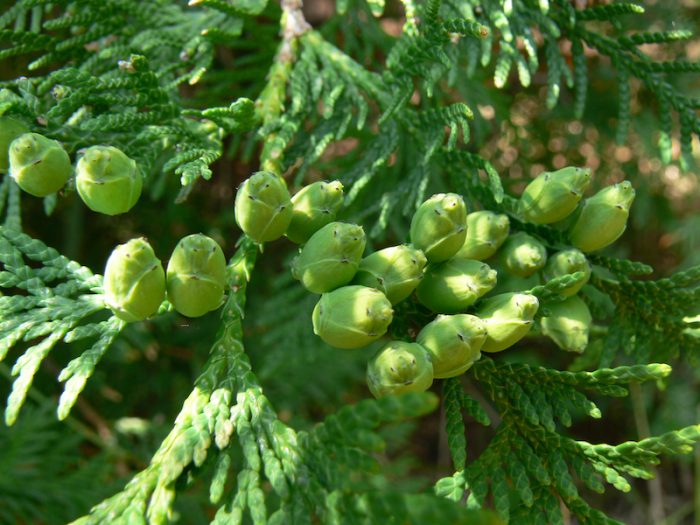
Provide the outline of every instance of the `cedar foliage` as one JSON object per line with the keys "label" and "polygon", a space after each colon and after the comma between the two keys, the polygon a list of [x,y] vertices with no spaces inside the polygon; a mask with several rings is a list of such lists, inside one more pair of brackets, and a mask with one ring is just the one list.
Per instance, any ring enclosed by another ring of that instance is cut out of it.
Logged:
{"label": "cedar foliage", "polygon": [[[17,476],[24,458],[40,457],[47,476],[66,472],[43,429],[51,425],[35,409],[21,415],[43,362],[64,348],[72,357],[53,374],[63,386],[56,404],[58,419],[76,422],[70,412],[91,380],[105,382],[98,372],[110,353],[150,344],[178,322],[168,302],[163,303],[150,331],[118,321],[103,304],[102,276],[23,229],[28,213],[65,214],[61,201],[75,198],[73,187],[45,199],[40,212],[7,175],[0,184],[0,287],[0,360],[14,358],[5,415],[0,441],[16,439],[14,447],[0,447],[0,518],[9,521],[43,519],[31,513],[39,498],[60,498],[77,524],[173,522],[185,511],[177,505],[194,486],[207,487],[211,523],[564,523],[563,506],[583,524],[619,523],[593,504],[592,492],[632,490],[632,478],[650,479],[663,454],[687,454],[700,436],[700,426],[689,426],[636,441],[597,444],[579,440],[567,429],[581,417],[604,418],[608,398],[624,397],[641,383],[673,380],[672,366],[697,365],[700,340],[691,316],[699,314],[700,266],[651,281],[647,264],[599,254],[587,297],[598,328],[587,352],[568,368],[484,356],[466,375],[482,394],[475,400],[460,378],[446,379],[435,392],[343,404],[342,393],[357,390],[367,353],[333,353],[310,330],[311,297],[289,277],[289,258],[240,238],[228,266],[229,297],[215,319],[201,321],[217,332],[206,360],[199,360],[189,394],[178,390],[179,413],[162,428],[152,450],[109,496],[89,487],[89,479],[103,472],[109,461],[99,455],[73,468],[70,494],[10,492],[9,479],[22,481],[34,475]],[[570,120],[581,119],[599,102],[587,96],[606,56],[612,65],[617,85],[617,141],[624,144],[633,128],[635,95],[653,105],[661,159],[692,168],[692,139],[700,134],[700,101],[675,80],[678,74],[700,72],[699,63],[674,58],[658,60],[641,50],[645,44],[672,45],[693,35],[677,28],[637,32],[626,30],[625,21],[644,12],[642,5],[622,2],[584,6],[568,0],[402,1],[403,27],[395,37],[382,30],[385,0],[337,0],[335,15],[316,29],[305,21],[300,0],[191,0],[190,5],[162,0],[18,0],[0,14],[0,60],[18,74],[0,82],[0,114],[23,120],[35,131],[61,142],[71,155],[98,143],[119,147],[137,161],[144,174],[150,206],[191,206],[199,188],[215,182],[216,161],[224,156],[283,175],[296,188],[319,177],[340,180],[347,190],[343,218],[365,225],[372,245],[406,237],[408,218],[427,195],[442,190],[459,192],[475,207],[511,214],[513,229],[535,233],[553,248],[564,240],[557,229],[517,222],[512,184],[482,152],[487,131],[473,110],[487,92],[520,84],[522,90],[544,87],[545,106]],[[453,469],[428,491],[394,481],[406,468],[382,464],[382,450],[402,439],[401,421],[426,415],[441,405]],[[474,458],[466,452],[474,423],[493,428],[491,440]],[[408,306],[398,311],[395,331],[402,332],[425,313]],[[566,277],[531,290],[539,298],[556,298]],[[317,425],[309,408],[313,403],[334,407]],[[216,223],[233,234],[230,212]],[[673,138],[680,143],[680,157],[673,159]],[[203,222],[189,214],[192,232]],[[263,389],[269,383],[277,408]],[[114,451],[99,438],[92,445]],[[167,212],[157,227],[167,230]]]}

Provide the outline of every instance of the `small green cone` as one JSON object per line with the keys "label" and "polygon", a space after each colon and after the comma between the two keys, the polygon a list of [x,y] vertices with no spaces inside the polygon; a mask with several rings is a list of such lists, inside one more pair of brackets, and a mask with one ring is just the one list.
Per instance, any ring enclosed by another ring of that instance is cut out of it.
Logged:
{"label": "small green cone", "polygon": [[367,372],[367,381],[369,389],[375,398],[412,392],[421,392],[426,390],[432,385],[433,377],[433,367],[428,352],[420,344],[397,341],[392,341],[376,353],[368,365]]}
{"label": "small green cone", "polygon": [[284,235],[292,219],[292,207],[291,200],[285,180],[270,172],[256,172],[241,184],[237,192],[235,203],[235,220],[244,233],[254,241],[259,244],[277,239]]}
{"label": "small green cone", "polygon": [[467,210],[463,198],[459,195],[452,193],[434,195],[424,202],[417,210],[412,219],[410,227],[410,236],[412,244],[417,248],[423,251],[429,262],[434,263],[444,261],[454,256],[464,243],[466,235],[466,222]]}
{"label": "small green cone", "polygon": [[135,162],[117,148],[109,146],[93,146],[86,150],[76,166],[76,185],[78,193],[85,204],[93,211],[108,215],[115,215],[128,212],[136,203],[141,195],[142,185],[142,177]]}
{"label": "small green cone", "polygon": [[541,332],[552,339],[560,349],[572,352],[582,353],[588,345],[590,327],[592,318],[589,308],[583,300],[577,296],[572,296],[564,301],[546,304],[549,315],[540,319]]}
{"label": "small green cone", "polygon": [[104,287],[105,303],[120,319],[129,322],[144,320],[156,313],[160,305],[165,298],[166,288],[165,274],[162,265],[147,240],[143,238],[136,238],[116,247],[112,252],[107,262],[104,275]]}
{"label": "small green cone", "polygon": [[463,259],[485,260],[493,256],[501,246],[508,236],[510,226],[508,216],[501,214],[497,214],[490,211],[477,211],[467,215],[467,230],[465,242],[455,256]]}
{"label": "small green cone", "polygon": [[366,345],[378,339],[384,335],[392,321],[393,313],[390,303],[383,293],[375,289],[354,285],[339,288],[331,292],[323,294],[313,310],[312,318],[314,333],[331,346],[339,348],[358,348]]}
{"label": "small green cone", "polygon": [[481,349],[482,352],[497,352],[507,349],[525,336],[530,330],[533,324],[534,317],[539,307],[539,300],[534,295],[515,293],[505,293],[484,300],[477,310],[476,315],[484,321],[487,331],[487,338]]}
{"label": "small green cone", "polygon": [[9,154],[10,175],[23,191],[37,197],[44,197],[56,192],[62,188],[69,179],[73,171],[69,156],[60,143],[36,133],[26,133],[16,138],[10,145]]}
{"label": "small green cone", "polygon": [[9,152],[10,144],[19,136],[29,132],[29,128],[23,123],[13,118],[4,116],[0,118],[0,173],[7,173],[9,168]]}
{"label": "small green cone", "polygon": [[566,167],[553,172],[546,172],[541,174],[528,184],[520,198],[519,203],[520,213],[527,221],[537,224],[549,224],[563,220],[575,210],[591,180],[590,170],[586,168]]}
{"label": "small green cone", "polygon": [[382,249],[367,256],[361,261],[353,283],[378,289],[383,292],[393,305],[407,298],[415,289],[422,279],[427,261],[422,251],[408,245],[400,245]]}
{"label": "small green cone", "polygon": [[569,231],[569,237],[573,245],[584,253],[596,251],[606,247],[615,242],[625,231],[630,208],[635,198],[635,191],[628,180],[609,186],[601,190],[593,196],[585,200],[576,221]]}
{"label": "small green cone", "polygon": [[334,221],[337,213],[343,204],[343,185],[338,181],[327,182],[320,181],[311,184],[303,188],[292,197],[292,218],[286,233],[287,237],[293,242],[300,244],[306,243],[314,233],[324,226]]}
{"label": "small green cone", "polygon": [[226,260],[220,246],[211,238],[202,234],[192,234],[180,240],[172,254],[167,267],[167,297],[177,312],[189,317],[198,317],[218,308],[222,303],[226,281]]}
{"label": "small green cone", "polygon": [[436,319],[424,327],[417,336],[416,341],[430,353],[435,378],[445,378],[454,377],[462,374],[474,364],[481,356],[480,351],[487,337],[486,327],[482,320],[475,316],[466,314],[456,315],[438,315]]}
{"label": "small green cone", "polygon": [[365,235],[362,227],[356,224],[333,222],[323,227],[312,236],[295,259],[292,266],[292,276],[301,281],[304,286],[313,293],[327,293],[350,282],[356,274],[365,246]]}
{"label": "small green cone", "polygon": [[558,252],[551,256],[548,260],[543,272],[543,276],[546,281],[569,274],[580,272],[584,272],[584,278],[565,289],[560,292],[561,296],[569,297],[575,295],[589,280],[591,273],[591,266],[583,253],[577,249],[571,249]]}
{"label": "small green cone", "polygon": [[484,262],[467,259],[453,258],[447,261],[433,265],[429,265],[424,277],[417,289],[418,300],[425,306],[437,313],[458,313],[463,311],[481,297],[487,293],[497,284],[497,273]]}
{"label": "small green cone", "polygon": [[514,276],[521,277],[528,277],[537,272],[545,266],[547,258],[547,254],[545,246],[535,238],[524,232],[518,232],[508,237],[496,256],[498,261],[506,271]]}

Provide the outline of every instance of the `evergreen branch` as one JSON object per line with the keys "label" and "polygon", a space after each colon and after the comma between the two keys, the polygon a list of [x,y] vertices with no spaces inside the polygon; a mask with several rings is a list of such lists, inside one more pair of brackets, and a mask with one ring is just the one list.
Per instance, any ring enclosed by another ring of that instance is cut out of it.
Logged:
{"label": "evergreen branch", "polygon": [[[662,109],[671,107],[677,111],[681,118],[681,142],[685,144],[684,151],[684,165],[687,169],[690,150],[689,146],[692,135],[700,126],[700,117],[695,110],[692,102],[677,92],[675,88],[660,75],[664,73],[685,72],[697,72],[697,65],[682,61],[660,62],[653,62],[639,53],[635,53],[627,46],[625,41],[621,42],[585,29],[582,25],[577,25],[574,33],[586,42],[588,46],[607,56],[628,74],[636,77],[644,83],[647,89],[655,95],[659,102]],[[629,104],[629,90],[621,92],[620,107],[625,109]],[[662,114],[660,118],[663,124],[662,128],[667,135],[670,122],[668,116]],[[663,158],[668,159],[668,146],[664,146],[663,134],[661,141]],[[623,127],[627,121],[626,116],[622,121]]]}
{"label": "evergreen branch", "polygon": [[575,94],[574,101],[574,114],[576,118],[580,119],[583,115],[586,103],[588,78],[586,60],[581,40],[577,38],[572,38],[572,49],[573,69]]}
{"label": "evergreen branch", "polygon": [[[468,43],[463,46],[468,50],[470,72],[475,71],[478,66],[485,67],[492,61],[494,43],[498,43],[498,52],[494,68],[494,83],[499,89],[506,86],[510,72],[516,68],[522,86],[528,86],[538,67],[537,46],[543,47],[547,63],[547,108],[553,108],[560,97],[562,79],[575,90],[574,112],[578,119],[583,113],[588,82],[583,44],[610,58],[619,73],[619,116],[618,141],[625,141],[630,119],[631,94],[627,78],[634,77],[639,78],[660,103],[659,119],[663,122],[660,144],[664,160],[670,161],[670,140],[671,117],[664,109],[673,108],[680,116],[682,153],[681,162],[686,170],[692,163],[692,137],[700,127],[700,118],[697,114],[695,104],[664,79],[661,75],[679,73],[697,73],[698,63],[679,60],[661,62],[652,60],[638,50],[637,46],[647,43],[668,43],[689,38],[691,33],[681,30],[639,33],[615,38],[606,35],[598,28],[592,30],[586,25],[591,21],[614,21],[622,15],[643,13],[644,9],[633,3],[617,3],[576,10],[569,2],[539,3],[513,0],[500,5],[492,1],[483,6],[448,3],[441,11],[459,14],[462,18],[451,19],[447,24],[453,24],[458,20],[485,28],[480,37],[486,37],[481,48]],[[410,39],[402,38],[391,53],[401,57],[401,49],[415,58],[405,60],[409,65],[407,71],[426,78],[429,91],[435,76],[434,71],[421,66],[422,57],[436,65],[449,63],[448,57],[438,53],[428,56],[429,45],[412,45]],[[563,55],[558,42],[567,37],[572,43],[573,73],[568,64],[569,58]],[[528,57],[526,61],[513,44],[515,34],[522,36]],[[532,36],[533,28],[543,35],[543,44],[536,43]],[[401,90],[400,83],[395,83],[394,90]],[[392,55],[386,62],[392,67]],[[405,92],[396,99],[407,98]]]}
{"label": "evergreen branch", "polygon": [[541,301],[556,300],[561,300],[566,298],[560,294],[569,287],[574,286],[587,278],[583,272],[577,272],[575,273],[554,278],[548,281],[543,285],[533,287],[529,292],[530,293],[538,297]]}
{"label": "evergreen branch", "polygon": [[97,341],[91,347],[78,357],[72,360],[59,374],[58,380],[65,383],[64,390],[60,397],[57,410],[58,417],[61,421],[67,417],[89,378],[93,373],[97,364],[126,324],[114,316],[107,321],[97,324],[76,327],[64,337],[65,342],[69,343],[79,339],[90,337],[98,337]]}
{"label": "evergreen branch", "polygon": [[653,268],[645,264],[640,262],[621,259],[617,259],[596,254],[591,254],[587,256],[593,264],[606,268],[616,274],[623,276],[628,276],[647,275],[653,272]]}
{"label": "evergreen branch", "polygon": [[445,32],[462,36],[469,36],[481,39],[488,37],[489,33],[489,28],[472,20],[458,19],[451,19],[442,23],[441,29]]}
{"label": "evergreen branch", "polygon": [[[605,279],[593,276],[592,283],[611,298],[616,305],[615,314],[610,324],[611,331],[606,340],[606,359],[608,363],[621,348],[628,354],[634,354],[638,362],[679,355],[682,349],[686,357],[693,360],[697,359],[697,352],[700,348],[700,340],[690,328],[686,319],[696,314],[696,301],[700,294],[700,272],[697,266],[668,278],[652,281],[637,281],[621,275],[620,280]],[[617,335],[632,328],[643,337],[621,340]]]}
{"label": "evergreen branch", "polygon": [[[270,122],[280,116],[283,110],[287,84],[295,61],[299,39],[309,31],[310,27],[304,18],[301,9],[301,0],[282,0],[283,15],[281,20],[282,26],[283,40],[280,46],[274,62],[268,74],[267,84],[256,101],[256,110],[259,118],[270,125]],[[261,157],[261,166],[263,170],[271,171],[278,174],[282,172],[281,161],[286,142],[284,135],[277,133],[272,133],[267,136]]]}
{"label": "evergreen branch", "polygon": [[444,404],[446,416],[446,430],[449,448],[452,458],[455,471],[460,471],[464,469],[466,462],[466,447],[465,428],[461,413],[464,396],[464,394],[458,379],[453,378],[445,381],[443,386],[444,400]]}
{"label": "evergreen branch", "polygon": [[[605,489],[600,477],[620,490],[628,491],[630,486],[623,474],[647,479],[650,475],[649,467],[657,463],[659,454],[689,453],[700,437],[697,425],[652,438],[616,445],[594,445],[559,435],[552,419],[554,415],[566,425],[570,424],[569,409],[583,410],[598,418],[601,413],[574,386],[589,388],[605,395],[621,395],[607,388],[635,381],[655,380],[670,374],[670,366],[653,365],[604,369],[589,373],[563,372],[521,364],[517,365],[500,364],[483,357],[473,367],[475,378],[481,382],[503,418],[503,422],[487,449],[464,470],[459,470],[452,476],[439,480],[435,487],[438,494],[451,499],[461,499],[467,488],[471,489],[467,505],[476,509],[483,506],[488,493],[492,493],[496,510],[503,519],[512,522],[535,522],[544,518],[548,522],[560,522],[562,518],[557,505],[546,498],[553,493],[561,497],[573,514],[585,522],[589,519],[611,521],[604,514],[588,506],[580,497],[571,471],[592,490],[601,492]],[[459,382],[453,381],[450,388],[456,388]]]}
{"label": "evergreen branch", "polygon": [[[21,341],[41,340],[27,348],[17,360],[11,374],[18,376],[14,382],[4,415],[8,426],[15,422],[40,364],[56,344],[62,340],[69,342],[82,331],[81,337],[98,337],[98,343],[69,365],[70,375],[79,372],[75,379],[67,384],[59,411],[62,419],[66,417],[77,396],[94,369],[95,364],[122,328],[124,323],[114,321],[101,325],[94,325],[89,333],[79,324],[86,318],[105,309],[101,294],[101,276],[93,275],[90,270],[66,258],[37,240],[15,230],[0,227],[0,260],[4,268],[0,275],[0,286],[25,290],[29,295],[16,295],[0,297],[0,310],[2,317],[0,324],[0,360],[4,359],[10,350]],[[31,261],[41,264],[41,268],[34,269],[24,261],[25,257]]]}
{"label": "evergreen branch", "polygon": [[632,14],[639,14],[644,13],[644,8],[636,4],[620,2],[607,5],[603,5],[587,8],[577,12],[576,15],[578,20],[587,21],[593,20],[608,21],[617,16]]}
{"label": "evergreen branch", "polygon": [[693,35],[692,32],[683,30],[673,30],[671,31],[636,33],[631,35],[619,37],[618,42],[623,45],[631,47],[648,44],[660,44],[690,39]]}
{"label": "evergreen branch", "polygon": [[679,73],[700,72],[700,63],[697,63],[680,60],[673,60],[675,61],[659,62],[641,62],[639,66],[643,69],[650,72],[665,73]]}

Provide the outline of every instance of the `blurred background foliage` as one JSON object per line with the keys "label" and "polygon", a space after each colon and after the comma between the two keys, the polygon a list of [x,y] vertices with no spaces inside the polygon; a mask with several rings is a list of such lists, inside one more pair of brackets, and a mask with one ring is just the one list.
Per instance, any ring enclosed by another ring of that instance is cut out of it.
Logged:
{"label": "blurred background foliage", "polygon": [[[218,325],[216,312],[193,323],[172,313],[149,322],[130,325],[106,355],[67,421],[58,423],[52,410],[60,390],[55,378],[59,369],[82,350],[79,344],[57,349],[45,362],[30,392],[31,409],[24,410],[12,432],[0,423],[0,523],[10,523],[8,510],[25,517],[25,523],[59,524],[81,515],[144,467],[168,430],[204,361]],[[546,73],[542,67],[526,89],[511,75],[502,90],[493,85],[493,65],[468,76],[466,67],[455,67],[440,94],[443,103],[465,100],[475,111],[468,147],[494,164],[509,192],[517,195],[534,174],[568,165],[592,167],[597,188],[628,178],[638,191],[628,228],[611,252],[655,267],[654,279],[700,263],[700,185],[696,168],[684,171],[679,166],[680,144],[673,138],[673,163],[663,164],[658,152],[658,106],[638,84],[633,83],[632,125],[626,143],[616,142],[617,106],[616,71],[607,59],[590,52],[588,102],[581,120],[573,119],[573,91],[563,88],[560,103],[551,111],[545,105]],[[299,429],[308,428],[341,405],[366,398],[365,365],[374,348],[351,352],[329,348],[312,335],[309,318],[315,299],[292,280],[287,270],[294,247],[283,239],[266,246],[249,289],[249,308],[246,317],[247,348],[255,370],[281,419]],[[100,273],[113,246],[137,235],[146,235],[163,258],[183,235],[200,231],[216,239],[229,257],[240,233],[234,224],[233,201],[236,187],[255,170],[259,145],[249,137],[238,135],[226,144],[226,155],[213,166],[213,179],[196,184],[185,205],[168,198],[143,198],[129,215],[116,219],[89,213],[74,192],[61,199],[52,217],[47,219],[39,199],[24,199],[25,232]],[[601,400],[604,420],[575,422],[569,432],[586,441],[616,443],[695,424],[700,418],[700,370],[678,360],[670,382],[638,387],[629,398]],[[182,95],[191,107],[228,106],[233,94],[254,99],[261,90],[278,41],[279,6],[272,2],[263,14],[247,21],[237,45],[217,48],[214,66],[197,86],[182,85]],[[650,505],[661,506],[666,525],[700,522],[700,449],[695,455],[664,461],[654,482],[635,481],[631,497],[620,498],[614,490],[589,501],[626,524],[651,524]],[[382,61],[403,24],[403,8],[397,0],[388,2],[383,16],[375,20],[364,0],[347,0],[347,14],[338,17],[333,0],[305,0],[305,18],[327,38],[368,68]],[[424,489],[452,471],[439,411],[416,422],[402,423],[383,429],[391,446],[380,458],[389,478],[412,489]],[[645,15],[622,18],[623,29],[689,29],[700,35],[700,2],[696,0],[649,0]],[[501,358],[563,369],[587,366],[542,338],[533,338]],[[333,177],[333,172],[355,160],[357,137],[335,142],[310,169],[307,178]],[[208,523],[207,482],[194,482],[177,501],[179,523]],[[700,37],[687,42],[643,48],[654,58],[700,60]],[[492,438],[493,431],[471,422],[467,428],[469,456],[474,458]],[[32,57],[0,60],[0,81],[18,77]],[[683,93],[700,93],[700,75],[680,74],[669,78]],[[0,399],[9,392],[9,367],[0,363]],[[163,195],[178,194],[178,177],[168,177]],[[481,396],[476,386],[467,382],[467,389],[478,400]],[[414,105],[430,103],[415,96]],[[405,225],[391,225],[400,232]]]}

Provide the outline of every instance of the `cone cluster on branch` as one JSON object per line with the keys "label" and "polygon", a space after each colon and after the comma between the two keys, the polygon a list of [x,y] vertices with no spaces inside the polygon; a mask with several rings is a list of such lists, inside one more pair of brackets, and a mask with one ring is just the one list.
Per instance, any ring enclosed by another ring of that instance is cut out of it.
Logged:
{"label": "cone cluster on branch", "polygon": [[[542,239],[523,231],[511,232],[509,216],[485,210],[469,213],[463,197],[453,193],[434,194],[418,207],[410,223],[410,243],[387,247],[365,255],[366,237],[361,225],[335,221],[343,200],[343,187],[339,181],[312,183],[291,197],[283,178],[271,173],[258,172],[240,186],[236,200],[236,221],[250,238],[259,243],[285,236],[301,246],[292,266],[292,274],[311,293],[322,294],[312,314],[313,332],[330,345],[339,348],[359,348],[382,338],[390,328],[398,302],[414,300],[437,316],[420,329],[414,341],[390,341],[378,351],[368,365],[367,382],[375,397],[427,389],[435,378],[449,378],[465,373],[484,352],[500,352],[514,345],[533,330],[548,337],[562,349],[581,353],[588,345],[588,333],[592,318],[585,301],[578,294],[591,276],[591,266],[584,254],[607,247],[623,233],[634,193],[628,181],[610,186],[584,200],[584,193],[591,181],[590,170],[569,167],[539,175],[524,189],[513,215],[521,221],[565,230],[571,246],[550,246]],[[576,276],[542,305],[530,290],[553,279]]]}

